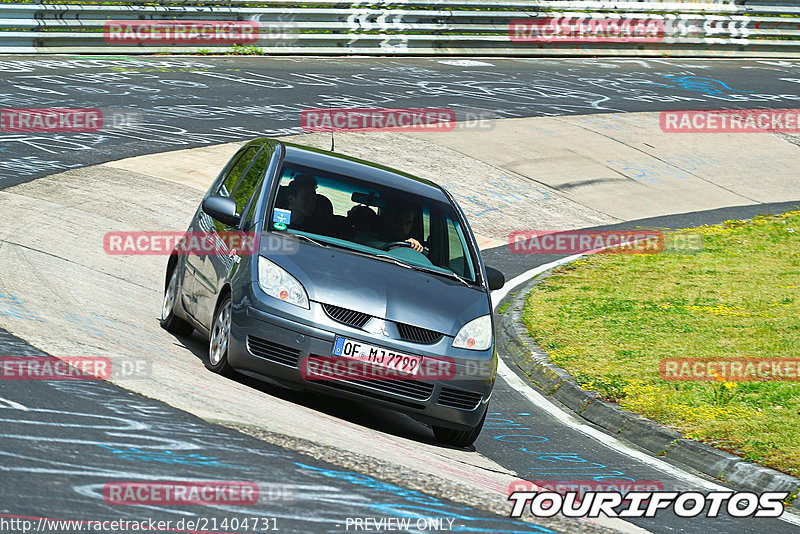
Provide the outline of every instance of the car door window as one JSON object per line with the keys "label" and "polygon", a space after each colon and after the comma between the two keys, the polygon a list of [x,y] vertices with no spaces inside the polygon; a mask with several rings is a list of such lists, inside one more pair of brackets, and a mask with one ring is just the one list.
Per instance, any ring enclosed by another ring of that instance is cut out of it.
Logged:
{"label": "car door window", "polygon": [[254,222],[254,217],[257,211],[256,201],[265,178],[267,170],[274,155],[275,146],[266,145],[258,155],[255,161],[245,177],[241,181],[233,195],[237,205],[237,210],[245,221],[244,226],[245,230],[252,228]]}
{"label": "car door window", "polygon": [[461,276],[472,279],[474,275],[471,264],[466,255],[469,249],[466,243],[465,237],[459,223],[448,216],[446,219],[447,229],[448,253],[448,266],[452,271]]}
{"label": "car door window", "polygon": [[[222,181],[213,194],[218,196],[229,197],[235,192],[245,172],[248,168],[261,147],[260,145],[251,145],[242,150],[238,156],[229,164],[225,171]],[[216,230],[217,231],[223,231],[228,227],[225,224],[212,218],[204,213],[201,213],[201,228],[206,231]],[[236,210],[240,213],[240,209]]]}
{"label": "car door window", "polygon": [[258,155],[252,165],[243,177],[235,187],[231,194],[237,206],[237,213],[243,214],[246,206],[252,197],[259,184],[261,184],[272,155],[272,150],[265,148]]}
{"label": "car door window", "polygon": [[244,173],[261,146],[253,145],[247,148],[233,164],[228,171],[219,188],[215,194],[221,196],[230,197],[231,193],[235,191]]}

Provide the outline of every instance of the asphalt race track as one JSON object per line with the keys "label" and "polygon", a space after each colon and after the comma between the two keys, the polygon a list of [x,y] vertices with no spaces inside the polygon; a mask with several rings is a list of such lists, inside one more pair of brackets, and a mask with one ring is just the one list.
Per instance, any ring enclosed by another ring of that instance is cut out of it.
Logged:
{"label": "asphalt race track", "polygon": [[[0,406],[0,418],[3,423],[2,477],[0,519],[27,518],[37,524],[40,517],[57,520],[88,521],[141,520],[144,515],[155,521],[171,521],[173,530],[181,519],[205,518],[209,531],[215,520],[221,526],[226,517],[256,518],[259,530],[283,532],[335,532],[344,529],[347,517],[390,515],[408,517],[423,510],[428,516],[453,519],[452,525],[468,531],[554,532],[547,529],[500,517],[333,466],[219,426],[215,426],[156,401],[134,395],[104,381],[77,380],[58,382],[26,381],[4,383]],[[158,506],[112,506],[104,500],[103,485],[110,480],[141,481],[147,480],[204,481],[211,479],[256,482],[259,490],[256,505],[236,503],[197,507],[186,505],[181,508]],[[0,333],[2,353],[40,357],[45,355],[6,333]],[[81,530],[63,527],[42,532],[72,532]],[[207,528],[199,526],[185,530],[201,531]]]}
{"label": "asphalt race track", "polygon": [[72,168],[149,153],[270,136],[302,133],[299,116],[302,109],[335,107],[447,107],[455,109],[458,118],[475,117],[505,118],[679,109],[792,108],[800,99],[800,64],[791,61],[563,60],[507,60],[473,61],[464,66],[460,60],[410,59],[344,59],[151,57],[65,57],[29,58],[6,56],[0,59],[3,108],[66,107],[97,108],[119,116],[120,125],[131,119],[138,127],[68,135],[4,134],[0,148],[3,158],[1,187]]}
{"label": "asphalt race track", "polygon": [[[453,108],[462,120],[644,112],[679,109],[800,108],[800,62],[773,60],[478,60],[323,58],[78,57],[71,56],[39,58],[0,56],[0,108],[96,108],[118,121],[95,133],[0,133],[0,192],[55,174],[135,156],[242,141],[255,137],[303,134],[299,118],[302,109],[336,107]],[[666,512],[653,519],[630,519],[631,525],[556,519],[513,521],[486,511],[509,512],[458,490],[410,475],[405,483],[391,470],[345,468],[333,449],[330,459],[307,456],[296,440],[279,447],[176,408],[161,398],[146,398],[107,382],[1,381],[0,386],[0,503],[0,519],[48,517],[83,521],[150,518],[168,520],[257,516],[275,522],[279,532],[347,532],[347,517],[434,517],[454,519],[452,526],[434,531],[493,532],[600,532],[608,528],[631,531],[727,533],[800,532],[800,518],[787,513],[780,519],[680,518]],[[669,490],[708,490],[723,484],[671,465],[615,440],[600,442],[585,431],[586,424],[555,417],[556,407],[519,382],[521,377],[506,367],[497,383],[485,428],[468,456],[435,445],[427,427],[382,409],[355,410],[352,404],[283,391],[243,378],[230,386],[289,404],[299,413],[319,412],[386,445],[402,437],[465,466],[465,470],[491,477],[498,466],[510,477],[529,480],[605,480],[656,481]],[[110,505],[103,498],[103,483],[114,480],[245,480],[257,482],[261,497],[255,506],[150,507]],[[684,228],[800,207],[800,188],[792,181],[796,194],[775,202],[690,211],[605,225],[601,228]],[[482,251],[486,262],[501,269],[508,280],[560,257],[544,255],[513,255],[502,245]],[[0,355],[33,356],[44,353],[5,331],[0,331]],[[0,299],[0,327],[7,327],[17,307]],[[211,389],[218,387],[196,357],[196,374]],[[196,334],[180,347],[202,355],[203,343]],[[0,279],[0,295],[24,292]],[[130,198],[131,206],[146,204],[149,191],[144,183],[141,198]],[[9,239],[0,241],[0,256],[18,246]],[[339,445],[358,452],[359,442]],[[468,459],[481,456],[492,465]]]}

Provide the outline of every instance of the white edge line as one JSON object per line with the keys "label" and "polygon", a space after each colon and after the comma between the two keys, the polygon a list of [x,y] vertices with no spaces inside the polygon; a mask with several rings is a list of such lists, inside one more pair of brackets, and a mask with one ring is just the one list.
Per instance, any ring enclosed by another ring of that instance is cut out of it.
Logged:
{"label": "white edge line", "polygon": [[[598,441],[607,447],[637,460],[669,475],[705,489],[719,491],[728,491],[729,489],[686,472],[648,454],[635,449],[604,432],[578,420],[573,416],[558,407],[536,391],[509,368],[502,358],[498,358],[498,374],[511,386],[537,407],[542,409],[563,424]],[[546,271],[576,260],[588,254],[576,254],[534,268],[506,282],[503,288],[491,292],[493,311],[508,294],[513,289]],[[777,519],[800,526],[800,517],[786,511]]]}

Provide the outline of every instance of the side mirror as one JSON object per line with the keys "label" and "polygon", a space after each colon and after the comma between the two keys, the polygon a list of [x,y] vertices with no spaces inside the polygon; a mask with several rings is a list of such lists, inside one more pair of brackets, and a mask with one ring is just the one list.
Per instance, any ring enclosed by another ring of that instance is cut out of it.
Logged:
{"label": "side mirror", "polygon": [[485,266],[488,284],[490,290],[496,290],[500,289],[504,286],[505,282],[505,278],[502,272],[494,268],[489,266]]}
{"label": "side mirror", "polygon": [[241,219],[237,212],[237,206],[235,201],[229,197],[215,196],[209,196],[204,199],[202,205],[202,210],[211,217],[229,226],[235,227],[239,225]]}

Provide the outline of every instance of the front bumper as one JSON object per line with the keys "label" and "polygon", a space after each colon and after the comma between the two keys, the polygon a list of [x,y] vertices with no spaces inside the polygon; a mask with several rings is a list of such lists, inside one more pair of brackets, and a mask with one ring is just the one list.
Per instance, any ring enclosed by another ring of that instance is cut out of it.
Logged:
{"label": "front bumper", "polygon": [[[364,400],[405,413],[422,422],[451,428],[464,429],[476,426],[487,408],[496,375],[496,357],[493,347],[485,353],[478,353],[471,359],[435,353],[451,342],[451,338],[446,338],[439,344],[430,346],[383,339],[362,330],[339,324],[326,316],[318,303],[311,302],[311,311],[303,309],[302,313],[314,315],[314,327],[284,316],[285,310],[264,310],[269,307],[260,301],[257,307],[244,304],[234,307],[228,358],[230,365],[238,370],[297,388],[313,390],[343,397]],[[303,377],[301,362],[309,356],[330,357],[336,335],[353,339],[430,359],[453,358],[455,371],[444,380],[308,380]]]}

